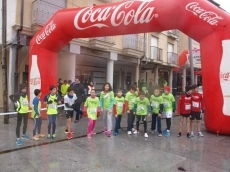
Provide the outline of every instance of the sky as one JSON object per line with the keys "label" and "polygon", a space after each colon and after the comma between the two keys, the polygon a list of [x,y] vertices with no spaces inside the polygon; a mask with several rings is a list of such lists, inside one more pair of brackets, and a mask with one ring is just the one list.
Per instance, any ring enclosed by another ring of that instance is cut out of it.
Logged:
{"label": "sky", "polygon": [[216,2],[219,4],[220,4],[221,8],[225,9],[226,11],[230,13],[230,0],[213,0]]}

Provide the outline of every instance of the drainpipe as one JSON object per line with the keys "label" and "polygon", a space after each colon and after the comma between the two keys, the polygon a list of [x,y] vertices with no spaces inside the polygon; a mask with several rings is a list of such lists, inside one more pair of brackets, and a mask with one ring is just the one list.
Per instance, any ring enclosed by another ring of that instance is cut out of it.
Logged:
{"label": "drainpipe", "polygon": [[24,0],[21,0],[21,4],[20,17],[20,26],[18,30],[17,31],[17,46],[16,55],[16,59],[15,70],[16,68],[15,75],[15,79],[17,83],[15,83],[15,90],[17,90],[19,85],[20,79],[20,72],[19,65],[20,67],[19,60],[21,56],[21,51],[22,47],[20,41],[20,33],[23,29],[23,24],[24,8]]}

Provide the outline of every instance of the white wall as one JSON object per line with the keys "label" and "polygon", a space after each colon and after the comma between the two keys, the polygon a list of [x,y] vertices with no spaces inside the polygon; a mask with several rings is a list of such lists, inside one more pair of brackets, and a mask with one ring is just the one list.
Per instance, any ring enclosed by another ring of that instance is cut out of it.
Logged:
{"label": "white wall", "polygon": [[71,80],[73,81],[75,77],[76,58],[76,54],[69,53],[67,52],[62,51],[59,53],[58,60],[58,78],[62,78],[63,80],[67,79],[65,80]]}
{"label": "white wall", "polygon": [[[16,21],[16,10],[17,0],[7,0],[7,42],[11,42],[13,38],[14,34],[15,36],[12,26],[15,25]],[[2,1],[0,1],[0,10],[1,8],[0,15],[0,24],[2,24]],[[0,45],[2,42],[2,34],[0,34]],[[2,33],[2,26],[0,26],[0,33]]]}

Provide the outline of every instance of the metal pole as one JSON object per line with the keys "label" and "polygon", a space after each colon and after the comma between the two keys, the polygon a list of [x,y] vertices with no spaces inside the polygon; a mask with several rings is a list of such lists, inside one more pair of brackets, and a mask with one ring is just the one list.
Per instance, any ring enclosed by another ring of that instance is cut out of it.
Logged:
{"label": "metal pole", "polygon": [[192,40],[189,36],[189,41],[188,39],[189,45],[189,53],[190,67],[191,79],[191,83],[193,86],[194,82],[194,66],[193,62],[192,47]]}
{"label": "metal pole", "polygon": [[[2,0],[2,80],[3,98],[3,112],[8,112],[8,98],[7,81],[7,67],[6,50],[6,27],[7,21],[6,4],[7,1],[6,0]],[[4,118],[4,124],[8,124],[9,122],[9,115],[5,115]]]}

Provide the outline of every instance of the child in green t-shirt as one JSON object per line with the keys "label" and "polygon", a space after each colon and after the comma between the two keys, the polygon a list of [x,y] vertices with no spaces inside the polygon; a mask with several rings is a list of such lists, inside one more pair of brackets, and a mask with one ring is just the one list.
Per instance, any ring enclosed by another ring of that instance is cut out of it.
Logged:
{"label": "child in green t-shirt", "polygon": [[164,132],[165,136],[165,137],[169,137],[170,135],[171,120],[172,116],[175,111],[176,106],[175,104],[175,100],[174,96],[170,93],[170,88],[169,86],[165,86],[164,89],[164,93],[162,94],[163,102],[163,111],[166,117],[166,123],[167,127]]}
{"label": "child in green t-shirt", "polygon": [[114,132],[114,136],[117,136],[118,132],[118,130],[122,129],[121,128],[120,123],[121,123],[122,115],[124,112],[124,97],[122,97],[122,90],[118,90],[117,92],[117,96],[115,98],[114,106],[115,122]]}
{"label": "child in green t-shirt", "polygon": [[147,129],[147,113],[149,117],[151,114],[151,108],[150,103],[148,99],[148,98],[145,97],[145,93],[142,91],[141,90],[139,97],[135,99],[137,100],[136,101],[134,107],[134,112],[136,115],[137,120],[136,123],[136,132],[134,134],[140,133],[139,132],[139,121],[142,120],[144,125],[144,137],[148,138]]}
{"label": "child in green t-shirt", "polygon": [[100,95],[100,104],[102,113],[103,113],[104,128],[103,130],[105,134],[106,132],[108,137],[112,136],[111,135],[112,127],[112,114],[114,102],[114,91],[113,93],[112,88],[110,84],[111,83],[105,83],[103,87],[103,90]]}
{"label": "child in green t-shirt", "polygon": [[85,103],[84,106],[84,112],[83,110],[84,116],[88,116],[88,135],[87,133],[88,138],[92,138],[90,137],[94,134],[97,134],[94,131],[94,130],[96,123],[97,118],[100,116],[100,102],[98,97],[96,97],[96,93],[94,89],[92,89],[90,93],[90,97],[87,98]]}
{"label": "child in green t-shirt", "polygon": [[157,126],[158,136],[161,137],[162,137],[161,123],[161,119],[163,110],[163,99],[161,95],[160,94],[160,89],[157,87],[154,88],[154,93],[152,96],[151,94],[150,101],[152,113],[152,118],[151,129],[151,133],[155,133],[156,129],[156,120],[157,122]]}

